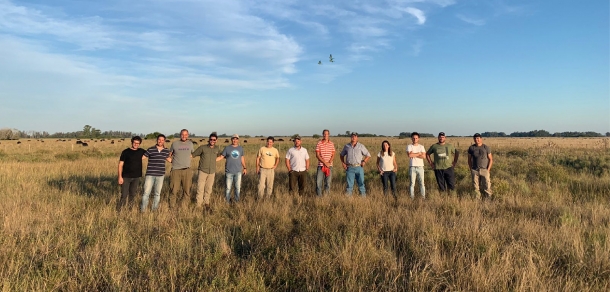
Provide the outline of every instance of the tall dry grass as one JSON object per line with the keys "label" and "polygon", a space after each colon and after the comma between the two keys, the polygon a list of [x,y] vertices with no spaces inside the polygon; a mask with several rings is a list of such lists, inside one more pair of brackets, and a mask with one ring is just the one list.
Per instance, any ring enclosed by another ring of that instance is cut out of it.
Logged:
{"label": "tall dry grass", "polygon": [[[25,141],[21,144],[0,142],[0,213],[2,217],[0,241],[0,270],[3,291],[43,290],[122,291],[142,290],[317,291],[322,290],[345,291],[504,291],[608,291],[610,287],[610,152],[600,143],[595,147],[561,146],[582,144],[579,139],[551,139],[541,146],[528,139],[485,139],[494,152],[493,187],[496,196],[493,200],[479,201],[472,199],[465,154],[456,169],[458,180],[457,196],[449,197],[436,191],[433,172],[426,170],[427,201],[408,199],[407,160],[403,151],[409,141],[391,139],[398,155],[399,200],[383,196],[373,163],[366,167],[367,197],[344,197],[344,173],[335,168],[332,195],[316,199],[312,171],[308,183],[308,196],[299,199],[288,194],[286,168],[278,169],[274,199],[255,201],[256,175],[246,175],[242,186],[244,201],[229,207],[223,200],[223,164],[219,163],[211,215],[190,207],[171,212],[163,200],[160,212],[143,214],[134,210],[118,213],[114,209],[120,191],[115,180],[118,155],[129,142],[111,144],[97,142],[88,148],[74,147],[67,142]],[[262,145],[258,142],[245,145],[248,169],[254,169],[254,152]],[[372,152],[378,151],[381,138],[360,138]],[[470,143],[470,139],[449,139],[463,152]],[[304,146],[312,152],[315,141],[305,139]],[[334,138],[339,149],[348,140]],[[278,146],[283,154],[290,145],[286,142]],[[427,149],[434,139],[423,139]],[[143,148],[154,143],[146,140]],[[167,185],[161,195],[167,196]]]}

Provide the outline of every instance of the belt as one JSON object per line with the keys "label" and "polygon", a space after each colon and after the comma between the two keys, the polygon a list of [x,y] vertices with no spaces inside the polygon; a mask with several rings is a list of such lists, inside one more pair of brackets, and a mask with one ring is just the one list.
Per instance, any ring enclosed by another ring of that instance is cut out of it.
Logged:
{"label": "belt", "polygon": [[349,167],[361,167],[361,164],[348,164]]}

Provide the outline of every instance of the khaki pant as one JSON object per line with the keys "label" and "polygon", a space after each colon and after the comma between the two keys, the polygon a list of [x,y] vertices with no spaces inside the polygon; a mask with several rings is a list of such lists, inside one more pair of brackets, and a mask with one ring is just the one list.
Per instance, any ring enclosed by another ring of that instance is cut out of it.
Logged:
{"label": "khaki pant", "polygon": [[261,168],[260,171],[258,189],[258,195],[259,199],[261,199],[265,197],[265,188],[266,190],[266,195],[267,197],[271,197],[273,189],[274,181],[274,169],[270,168],[269,169]]}
{"label": "khaki pant", "polygon": [[490,173],[486,168],[482,168],[478,170],[471,169],[472,180],[475,193],[476,197],[478,198],[482,197],[479,189],[479,185],[482,184],[482,190],[485,194],[485,195],[490,197],[492,195],[490,177]]}
{"label": "khaki pant", "polygon": [[[185,199],[190,201],[191,199],[190,191],[192,183],[192,178],[193,172],[189,169],[179,169],[175,170],[173,169],[170,174],[170,178],[171,194],[168,198],[168,203],[170,208],[176,207],[176,204],[180,205],[184,204]],[[182,185],[182,193],[179,192]]]}
{"label": "khaki pant", "polygon": [[198,172],[197,189],[196,202],[197,206],[202,206],[202,204],[209,205],[210,203],[210,199],[215,178],[215,173],[208,174],[200,170]]}

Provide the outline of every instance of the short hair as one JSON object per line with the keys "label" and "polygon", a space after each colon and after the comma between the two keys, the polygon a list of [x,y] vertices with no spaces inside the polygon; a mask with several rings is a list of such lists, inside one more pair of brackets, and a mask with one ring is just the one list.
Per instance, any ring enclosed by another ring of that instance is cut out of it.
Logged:
{"label": "short hair", "polygon": [[330,131],[328,129],[324,129],[322,133],[324,136],[324,132],[328,132],[330,136]]}
{"label": "short hair", "polygon": [[209,138],[215,137],[213,138],[218,138],[217,133],[216,132],[212,132],[209,136]]}
{"label": "short hair", "polygon": [[157,136],[157,140],[161,137],[165,138],[163,139],[166,140],[167,139],[165,135],[164,134],[160,134]]}
{"label": "short hair", "polygon": [[473,138],[475,138],[480,137],[478,138],[482,137],[480,133],[475,133],[473,136]]}
{"label": "short hair", "polygon": [[266,141],[270,140],[274,142],[275,140],[273,136],[268,136],[266,140],[268,140]]}
{"label": "short hair", "polygon": [[186,129],[182,129],[180,132],[181,135],[183,131],[184,132],[187,132],[188,135],[189,131]]}
{"label": "short hair", "polygon": [[412,132],[410,136],[411,136],[412,139],[416,134],[419,138],[420,136],[418,132]]}
{"label": "short hair", "polygon": [[131,138],[131,143],[133,143],[135,141],[139,141],[140,143],[142,142],[142,138],[139,136],[135,136]]}

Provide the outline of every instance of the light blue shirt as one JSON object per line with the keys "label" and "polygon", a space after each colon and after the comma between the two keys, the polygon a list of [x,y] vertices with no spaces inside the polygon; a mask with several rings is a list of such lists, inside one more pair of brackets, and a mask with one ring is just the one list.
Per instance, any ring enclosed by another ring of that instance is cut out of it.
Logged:
{"label": "light blue shirt", "polygon": [[369,152],[363,144],[357,142],[353,148],[351,143],[346,144],[339,155],[345,157],[345,163],[349,165],[361,164],[365,156],[370,157],[371,156]]}

